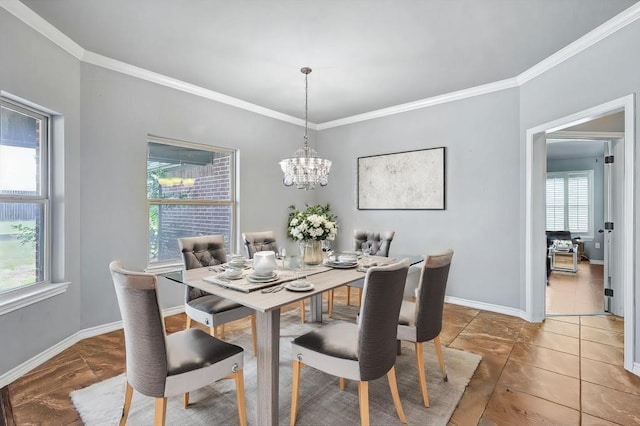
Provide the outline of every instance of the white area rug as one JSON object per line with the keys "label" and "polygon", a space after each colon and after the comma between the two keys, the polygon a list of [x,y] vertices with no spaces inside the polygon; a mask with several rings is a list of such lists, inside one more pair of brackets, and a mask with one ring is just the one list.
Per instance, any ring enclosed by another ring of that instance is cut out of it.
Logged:
{"label": "white area rug", "polygon": [[[446,425],[481,359],[479,355],[443,347],[444,356],[448,371],[448,382],[443,381],[432,344],[425,344],[425,363],[430,401],[430,409],[422,405],[417,376],[413,346],[403,342],[403,354],[397,358],[396,369],[399,392],[408,423],[412,425]],[[347,389],[340,391],[337,378],[318,371],[310,367],[302,367],[297,425],[360,425],[360,419],[356,383],[347,381]],[[166,425],[238,424],[238,419],[234,380],[223,380],[190,394],[190,406],[184,410],[180,397],[169,398]],[[122,410],[125,384],[125,377],[121,375],[71,393],[72,400],[86,425],[118,425]],[[285,425],[289,423],[291,396],[291,339],[322,324],[310,323],[300,324],[297,310],[282,316],[281,325],[280,388],[280,424]],[[392,400],[386,376],[370,383],[369,388],[371,425],[400,425]],[[251,354],[251,335],[247,333],[230,334],[228,340],[246,348],[244,372],[248,423],[256,425],[256,358]],[[135,392],[127,425],[152,425],[154,416],[153,399]],[[355,307],[336,306],[335,318],[354,319],[357,312]]]}

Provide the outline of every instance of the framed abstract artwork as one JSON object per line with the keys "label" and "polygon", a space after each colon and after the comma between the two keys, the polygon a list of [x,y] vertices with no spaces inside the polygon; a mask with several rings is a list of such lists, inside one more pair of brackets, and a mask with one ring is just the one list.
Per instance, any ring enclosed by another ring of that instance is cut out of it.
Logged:
{"label": "framed abstract artwork", "polygon": [[358,192],[358,210],[383,209],[414,210],[445,210],[445,147],[434,148],[363,157],[359,157],[357,166]]}

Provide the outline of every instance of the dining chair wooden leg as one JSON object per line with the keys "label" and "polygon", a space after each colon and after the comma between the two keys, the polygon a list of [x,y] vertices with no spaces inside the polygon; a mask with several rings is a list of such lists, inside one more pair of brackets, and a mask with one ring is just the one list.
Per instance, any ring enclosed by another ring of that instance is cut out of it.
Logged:
{"label": "dining chair wooden leg", "polygon": [[217,328],[215,326],[211,326],[210,328],[209,326],[210,335],[214,336],[212,337],[217,337]]}
{"label": "dining chair wooden leg", "polygon": [[297,410],[298,399],[301,362],[294,359],[292,369],[292,380],[291,403],[290,426],[294,426],[295,425]]}
{"label": "dining chair wooden leg", "polygon": [[415,342],[416,361],[417,365],[420,388],[423,399],[423,403],[425,407],[429,407],[429,400],[426,382],[426,375],[424,366],[423,351],[423,346],[421,342]]}
{"label": "dining chair wooden leg", "polygon": [[133,387],[127,381],[126,385],[124,402],[121,419],[119,425],[124,426],[128,417],[129,412],[131,404],[133,392]]}
{"label": "dining chair wooden leg", "polygon": [[359,307],[362,306],[362,300],[363,292],[363,288],[360,288],[359,291],[359,298],[358,305]]}
{"label": "dining chair wooden leg", "polygon": [[399,418],[402,423],[406,424],[407,422],[406,418],[400,399],[397,384],[396,376],[395,371],[395,367],[392,367],[387,374],[388,379],[391,392],[394,404]]}
{"label": "dining chair wooden leg", "polygon": [[370,422],[369,417],[369,408],[368,385],[368,381],[358,381],[358,390],[360,410],[361,424],[363,426],[369,426]]}
{"label": "dining chair wooden leg", "polygon": [[190,329],[192,324],[192,320],[191,318],[187,316],[186,321],[186,325],[185,329]]}
{"label": "dining chair wooden leg", "polygon": [[442,371],[444,381],[448,381],[448,377],[445,363],[443,357],[440,335],[438,335],[438,336],[434,338],[434,342],[435,350],[437,356],[441,371]]}
{"label": "dining chair wooden leg", "polygon": [[305,305],[304,300],[299,301],[300,313],[301,323],[303,323],[304,325],[305,319]]}
{"label": "dining chair wooden leg", "polygon": [[220,336],[219,338],[224,340],[225,338],[225,324],[222,324],[220,327]]}
{"label": "dining chair wooden leg", "polygon": [[350,305],[351,290],[351,286],[348,286],[347,284],[347,305]]}
{"label": "dining chair wooden leg", "polygon": [[165,397],[163,398],[155,398],[155,409],[154,426],[164,426],[166,418],[167,398]]}
{"label": "dining chair wooden leg", "polygon": [[186,408],[188,407],[189,403],[189,393],[187,392],[183,394],[183,407]]}
{"label": "dining chair wooden leg", "polygon": [[244,385],[243,370],[238,370],[234,375],[236,386],[236,393],[240,426],[246,426],[247,424],[246,408],[245,399]]}
{"label": "dining chair wooden leg", "polygon": [[340,390],[344,390],[346,387],[346,383],[344,378],[342,377],[340,377],[339,380],[339,386]]}
{"label": "dining chair wooden leg", "polygon": [[257,356],[257,338],[256,319],[256,315],[252,313],[251,318],[252,339],[253,351],[254,355]]}

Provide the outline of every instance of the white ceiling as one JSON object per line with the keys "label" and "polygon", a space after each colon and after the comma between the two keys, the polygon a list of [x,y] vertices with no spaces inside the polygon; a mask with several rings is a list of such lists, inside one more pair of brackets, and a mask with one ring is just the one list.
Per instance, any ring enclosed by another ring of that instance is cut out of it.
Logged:
{"label": "white ceiling", "polygon": [[633,0],[327,0],[320,1],[284,0],[257,1],[243,0],[21,0],[26,5],[86,50],[301,119],[304,114],[304,76],[299,70],[303,66],[314,68],[309,77],[309,121],[322,123],[515,77],[637,2]]}

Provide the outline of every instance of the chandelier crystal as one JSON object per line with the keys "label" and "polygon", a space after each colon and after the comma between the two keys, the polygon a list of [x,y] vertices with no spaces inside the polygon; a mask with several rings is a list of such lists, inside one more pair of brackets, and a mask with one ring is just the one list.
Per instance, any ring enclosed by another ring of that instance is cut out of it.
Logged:
{"label": "chandelier crystal", "polygon": [[326,159],[320,158],[315,150],[308,146],[308,83],[307,78],[312,69],[304,66],[301,71],[305,76],[305,122],[304,145],[294,153],[294,156],[283,160],[279,163],[284,174],[283,180],[284,186],[291,186],[295,184],[298,189],[315,189],[317,185],[324,186],[328,185],[328,177],[332,162]]}

